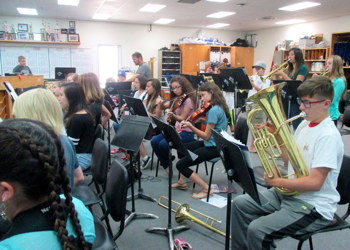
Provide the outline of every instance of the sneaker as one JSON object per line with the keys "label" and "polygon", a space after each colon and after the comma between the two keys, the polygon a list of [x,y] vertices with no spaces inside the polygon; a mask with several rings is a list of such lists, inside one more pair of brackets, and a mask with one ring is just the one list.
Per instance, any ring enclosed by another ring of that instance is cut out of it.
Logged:
{"label": "sneaker", "polygon": [[141,170],[147,169],[151,161],[151,157],[149,156],[148,155],[146,159],[142,159]]}
{"label": "sneaker", "polygon": [[191,250],[193,249],[191,245],[182,238],[179,237],[174,240],[175,249],[178,250]]}

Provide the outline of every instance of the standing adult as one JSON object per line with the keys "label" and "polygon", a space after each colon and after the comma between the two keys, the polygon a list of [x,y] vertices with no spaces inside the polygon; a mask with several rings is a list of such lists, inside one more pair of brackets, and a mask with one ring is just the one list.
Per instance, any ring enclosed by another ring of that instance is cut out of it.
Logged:
{"label": "standing adult", "polygon": [[[280,70],[275,73],[276,75],[280,76],[281,79],[286,80],[298,80],[303,82],[307,79],[308,75],[308,67],[304,64],[304,60],[302,50],[298,48],[293,48],[289,51],[288,58],[288,67],[286,71]],[[288,118],[298,115],[300,113],[299,106],[297,102],[297,97],[290,99],[289,110],[288,107],[288,101],[285,102],[284,105],[285,112],[288,113]],[[300,123],[302,119],[297,119],[292,122],[294,131]]]}
{"label": "standing adult", "polygon": [[133,82],[137,76],[143,76],[150,80],[151,76],[151,72],[150,68],[147,63],[143,61],[143,58],[141,53],[140,52],[136,52],[132,54],[132,59],[135,65],[139,66],[134,75],[125,81],[131,81]]}
{"label": "standing adult", "polygon": [[32,75],[32,72],[31,69],[26,65],[27,61],[26,63],[26,57],[22,56],[19,56],[18,59],[18,65],[13,69],[13,73],[17,74],[28,75]]}

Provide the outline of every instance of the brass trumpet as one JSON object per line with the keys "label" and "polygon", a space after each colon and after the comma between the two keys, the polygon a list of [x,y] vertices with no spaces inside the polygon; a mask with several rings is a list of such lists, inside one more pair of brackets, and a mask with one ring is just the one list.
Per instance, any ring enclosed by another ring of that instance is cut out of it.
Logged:
{"label": "brass trumpet", "polygon": [[288,63],[289,61],[288,60],[286,61],[274,70],[269,73],[269,74],[262,78],[262,81],[267,81],[265,80],[269,78],[278,71],[280,70],[284,70],[283,71],[287,69],[288,67]]}
{"label": "brass trumpet", "polygon": [[[172,200],[170,201],[178,206],[177,207],[176,209],[171,208],[171,211],[175,212],[175,219],[177,223],[181,223],[186,220],[188,220],[192,221],[209,229],[225,237],[226,233],[222,231],[221,231],[214,227],[214,223],[218,223],[221,224],[222,222],[216,219],[191,208],[190,208],[188,204],[182,204],[176,201]],[[168,209],[168,206],[163,203],[162,200],[166,200],[169,201],[169,198],[165,196],[161,196],[158,201],[158,205],[159,205],[167,209]],[[202,221],[190,213],[192,212],[196,214],[205,218],[205,221]]]}

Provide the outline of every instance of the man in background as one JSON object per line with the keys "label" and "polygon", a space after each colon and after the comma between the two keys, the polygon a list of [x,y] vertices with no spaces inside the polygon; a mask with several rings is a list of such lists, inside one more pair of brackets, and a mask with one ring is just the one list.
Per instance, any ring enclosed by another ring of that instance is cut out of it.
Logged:
{"label": "man in background", "polygon": [[143,60],[142,54],[138,52],[136,52],[132,54],[132,59],[135,64],[139,66],[135,74],[131,77],[126,80],[127,81],[134,81],[136,77],[141,76],[143,76],[150,80],[151,76],[151,72],[150,68],[147,63],[146,64]]}
{"label": "man in background", "polygon": [[18,62],[19,64],[13,69],[13,73],[15,74],[28,75],[32,75],[31,69],[26,65],[26,57],[22,56],[19,56],[18,58]]}

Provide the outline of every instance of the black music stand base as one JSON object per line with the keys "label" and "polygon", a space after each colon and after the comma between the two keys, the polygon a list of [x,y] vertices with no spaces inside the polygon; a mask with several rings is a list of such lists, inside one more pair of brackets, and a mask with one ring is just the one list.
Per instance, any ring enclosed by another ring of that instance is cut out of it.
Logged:
{"label": "black music stand base", "polygon": [[[173,145],[172,141],[168,141],[169,145],[169,156],[168,154],[169,160],[169,166],[168,187],[168,197],[169,195],[168,204],[168,224],[167,228],[166,228],[155,227],[144,230],[147,232],[154,233],[161,233],[167,236],[169,245],[169,250],[174,250],[174,234],[185,230],[190,229],[190,226],[186,225],[179,226],[174,228],[172,226],[171,217],[172,207],[171,209],[172,197],[172,186],[171,188],[172,182],[173,173],[172,166],[172,160],[171,162],[172,155],[171,153]],[[166,133],[162,132],[164,133],[166,138],[167,138]]]}
{"label": "black music stand base", "polygon": [[165,235],[168,237],[169,249],[170,250],[174,250],[174,234],[185,230],[189,229],[191,228],[187,225],[182,225],[184,226],[179,226],[175,228],[160,228],[156,227],[144,230],[147,232],[154,233],[160,233]]}
{"label": "black music stand base", "polygon": [[[130,211],[128,210],[125,212],[129,215],[128,216],[125,220],[125,227],[134,219],[145,219],[143,218],[155,219],[159,218],[158,216],[148,213],[137,213],[135,207],[135,203],[134,184],[134,175],[132,174],[130,175],[131,183],[131,194],[130,199],[132,202],[132,210]],[[133,168],[133,163],[132,158],[133,152],[129,151],[127,151],[130,155],[130,167]],[[150,197],[148,198],[154,201],[154,199]]]}
{"label": "black music stand base", "polygon": [[[138,191],[135,195],[134,193],[134,198],[137,199],[137,198],[146,200],[154,202],[157,202],[157,200],[148,195],[143,193],[143,188],[141,186],[141,177],[140,162],[140,158],[138,155],[138,173],[140,177],[138,180]],[[132,195],[129,195],[127,198],[128,202],[129,201],[132,199]]]}
{"label": "black music stand base", "polygon": [[158,219],[159,217],[155,215],[148,213],[142,213],[127,211],[125,212],[129,215],[128,216],[125,220],[125,226],[126,226],[134,219]]}

